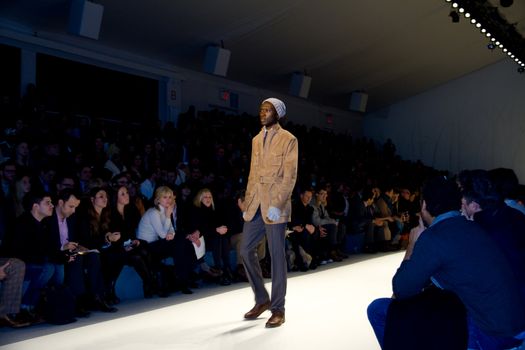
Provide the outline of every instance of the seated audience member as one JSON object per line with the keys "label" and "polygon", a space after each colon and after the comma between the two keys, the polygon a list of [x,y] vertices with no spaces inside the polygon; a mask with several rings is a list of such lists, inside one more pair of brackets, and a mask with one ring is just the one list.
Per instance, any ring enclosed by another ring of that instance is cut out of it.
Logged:
{"label": "seated audience member", "polygon": [[15,186],[14,190],[8,201],[7,205],[12,207],[8,209],[11,211],[11,215],[14,215],[13,219],[21,215],[24,211],[23,206],[23,197],[31,191],[31,177],[27,174],[18,174],[15,182]]}
{"label": "seated audience member", "polygon": [[120,154],[120,150],[116,149],[114,151],[104,165],[104,168],[110,172],[111,172],[111,177],[117,176],[119,174],[123,172],[126,172],[127,170],[126,166],[124,165]]}
{"label": "seated audience member", "polygon": [[337,223],[334,219],[330,217],[326,208],[328,192],[323,186],[317,190],[315,199],[312,204],[313,212],[312,222],[319,229],[319,234],[318,257],[316,257],[321,265],[329,262],[335,261],[339,262],[342,261],[342,257],[337,254]]}
{"label": "seated audience member", "polygon": [[481,170],[470,171],[469,179],[463,184],[462,199],[462,212],[467,218],[476,222],[493,238],[495,243],[504,253],[508,259],[517,279],[523,296],[525,297],[525,215],[512,207],[506,205],[494,186],[487,171]]}
{"label": "seated audience member", "polygon": [[[144,296],[146,298],[151,298],[154,290],[154,285],[151,270],[151,261],[146,241],[137,239],[136,232],[141,216],[136,206],[130,204],[130,199],[127,186],[121,185],[116,185],[117,189],[112,199],[110,221],[110,231],[115,232],[120,232],[122,238],[116,242],[116,249],[120,250],[123,257],[123,263],[133,267],[142,280]],[[116,280],[111,282],[115,285]]]}
{"label": "seated audience member", "polygon": [[0,190],[2,191],[5,198],[9,198],[13,193],[16,179],[17,170],[16,163],[12,160],[8,160],[0,164]]}
{"label": "seated audience member", "polygon": [[490,176],[496,191],[504,201],[507,205],[519,211],[523,214],[525,214],[525,206],[523,202],[518,199],[519,195],[519,182],[514,170],[506,168],[497,168],[489,171],[489,176]]}
{"label": "seated audience member", "polygon": [[57,174],[56,179],[56,193],[60,193],[62,191],[66,189],[77,189],[76,184],[77,183],[75,175],[61,172],[63,173],[61,173]]}
{"label": "seated audience member", "polygon": [[139,193],[149,202],[154,201],[154,192],[156,188],[158,179],[160,178],[160,171],[157,167],[153,167],[145,172],[146,176],[145,180],[141,183],[139,189],[140,189]]}
{"label": "seated audience member", "polygon": [[38,171],[38,175],[33,178],[32,189],[39,191],[44,191],[54,195],[55,188],[54,183],[57,170],[50,164],[45,163],[41,165]]}
{"label": "seated audience member", "polygon": [[[469,332],[469,349],[505,349],[518,346],[525,335],[525,301],[519,292],[518,285],[508,260],[489,235],[476,224],[460,216],[461,198],[458,187],[455,182],[439,177],[431,180],[424,186],[420,225],[412,230],[405,257],[392,280],[394,297],[401,300],[416,296],[432,281],[433,285],[456,294],[466,307]],[[383,349],[386,313],[393,299],[376,299],[368,308],[368,316],[379,343]],[[420,324],[431,320],[432,315],[419,319]],[[444,337],[437,329],[432,336]],[[421,343],[419,348],[426,348],[427,344]],[[431,344],[432,338],[422,340]],[[423,222],[428,225],[426,229]]]}
{"label": "seated audience member", "polygon": [[375,249],[382,251],[387,251],[394,250],[396,247],[391,244],[393,239],[399,235],[399,229],[394,216],[394,210],[393,205],[396,195],[393,186],[386,185],[383,189],[375,204],[375,217],[373,221],[374,225],[374,241]]}
{"label": "seated audience member", "polygon": [[[245,190],[239,190],[235,195],[234,200],[235,202],[231,204],[227,210],[228,214],[228,228],[232,233],[231,240],[231,244],[234,248],[236,253],[236,260],[237,264],[236,271],[236,276],[238,280],[246,282],[248,281],[246,273],[240,253],[240,245],[242,237],[243,226],[244,224],[243,213],[245,210],[244,202],[245,198]],[[269,276],[269,272],[264,270],[262,262],[266,255],[266,239],[264,235],[257,247],[257,252],[258,258],[261,264],[261,269],[263,269],[263,276],[265,277]]]}
{"label": "seated audience member", "polygon": [[[295,254],[295,263],[298,269],[302,271],[306,271],[310,268],[315,269],[316,263],[312,257],[316,256],[317,252],[315,250],[316,238],[316,229],[313,223],[313,214],[314,210],[310,203],[314,192],[309,188],[305,188],[300,191],[299,200],[294,200],[292,204],[291,220],[288,225],[293,232],[290,233],[288,237],[291,243],[293,251]],[[301,248],[306,254],[301,252]]]}
{"label": "seated audience member", "polygon": [[188,232],[200,232],[200,236],[204,237],[207,251],[211,251],[214,262],[214,269],[208,269],[204,266],[205,272],[209,273],[213,276],[217,275],[221,275],[221,284],[226,285],[230,284],[232,277],[229,256],[231,248],[230,241],[230,236],[228,233],[228,228],[225,224],[227,219],[217,211],[211,190],[205,188],[198,191],[194,199],[191,217],[191,227],[188,227]]}
{"label": "seated audience member", "polygon": [[[78,212],[78,221],[77,225],[78,233],[78,243],[82,246],[90,250],[97,250],[100,255],[104,285],[104,302],[109,306],[118,303],[119,299],[115,294],[115,287],[114,282],[118,277],[122,268],[123,259],[118,248],[118,242],[121,238],[120,232],[110,230],[110,223],[109,210],[107,209],[108,201],[107,191],[100,187],[93,187],[89,192],[88,196],[81,205]],[[114,312],[113,307],[107,312]]]}
{"label": "seated audience member", "polygon": [[79,168],[77,176],[79,180],[79,188],[81,192],[81,194],[86,194],[89,192],[93,178],[93,170],[92,166],[87,164],[82,164]]}
{"label": "seated audience member", "polygon": [[24,140],[20,140],[20,141],[16,143],[15,148],[14,160],[15,160],[18,169],[22,172],[30,172],[33,168],[33,163],[30,148],[28,143]]}
{"label": "seated audience member", "polygon": [[350,200],[348,217],[349,217],[349,223],[348,228],[349,234],[358,235],[363,235],[363,236],[367,233],[369,228],[372,223],[373,216],[369,208],[372,204],[374,200],[374,195],[370,188],[366,188],[362,190],[357,192]]}
{"label": "seated audience member", "polygon": [[23,200],[25,212],[16,219],[14,231],[10,233],[12,236],[10,240],[11,246],[7,247],[12,256],[20,259],[24,261],[26,265],[25,278],[24,276],[25,285],[22,300],[22,307],[29,318],[35,320],[39,318],[35,313],[42,289],[56,276],[57,281],[53,280],[57,284],[61,284],[60,277],[59,266],[50,261],[53,253],[51,241],[48,234],[47,223],[44,219],[52,215],[54,207],[52,203],[51,197],[48,193],[39,191],[27,193]]}
{"label": "seated audience member", "polygon": [[104,286],[100,256],[98,252],[88,252],[88,248],[79,244],[79,229],[77,225],[77,217],[75,213],[80,203],[79,195],[72,189],[68,188],[58,192],[54,214],[47,221],[50,237],[54,252],[54,260],[58,262],[62,261],[64,273],[64,282],[70,289],[76,299],[76,317],[85,317],[89,315],[88,308],[104,312],[113,312],[117,310],[109,306],[104,300]]}
{"label": "seated audience member", "polygon": [[331,192],[328,197],[328,208],[330,216],[337,221],[337,247],[336,251],[339,256],[343,258],[348,258],[348,255],[344,251],[345,240],[347,232],[347,228],[349,204],[349,188],[345,182],[339,182],[336,187],[336,191]]}
{"label": "seated audience member", "polygon": [[[420,208],[418,202],[420,201],[416,197],[414,193],[407,187],[400,187],[400,194],[398,202],[398,212],[400,216],[404,221],[402,229],[401,234],[407,236],[411,229],[417,226],[419,221],[419,216]],[[407,242],[409,240],[403,240]]]}
{"label": "seated audience member", "polygon": [[30,325],[29,322],[19,320],[19,315],[22,293],[25,270],[25,265],[23,261],[15,258],[8,258],[0,257],[0,327],[5,326],[14,328],[18,328]]}
{"label": "seated audience member", "polygon": [[[154,200],[154,207],[147,210],[140,220],[137,232],[137,238],[148,242],[148,246],[152,259],[153,267],[156,271],[160,271],[162,267],[162,260],[171,256],[175,264],[176,274],[175,278],[179,281],[181,292],[188,295],[193,293],[189,288],[191,272],[195,258],[195,253],[188,250],[188,245],[182,243],[189,239],[196,243],[198,237],[187,235],[180,231],[176,232],[172,221],[172,217],[175,207],[175,199],[173,191],[169,187],[161,186],[155,191]],[[168,294],[165,278],[161,278],[161,283],[159,295],[164,296]]]}

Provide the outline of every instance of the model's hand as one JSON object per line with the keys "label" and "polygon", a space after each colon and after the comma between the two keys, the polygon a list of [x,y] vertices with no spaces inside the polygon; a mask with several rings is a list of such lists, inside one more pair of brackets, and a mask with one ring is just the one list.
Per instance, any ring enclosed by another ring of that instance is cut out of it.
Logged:
{"label": "model's hand", "polygon": [[167,232],[165,239],[167,240],[165,241],[170,241],[174,239],[175,234],[172,232],[168,233]]}
{"label": "model's hand", "polygon": [[267,218],[272,221],[276,221],[280,219],[281,213],[280,209],[272,206],[270,206],[267,214]]}

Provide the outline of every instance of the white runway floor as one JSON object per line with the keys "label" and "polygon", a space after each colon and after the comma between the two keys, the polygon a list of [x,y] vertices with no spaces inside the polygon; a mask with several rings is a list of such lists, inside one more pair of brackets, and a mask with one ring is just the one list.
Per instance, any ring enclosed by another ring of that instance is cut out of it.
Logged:
{"label": "white runway floor", "polygon": [[166,299],[134,300],[122,302],[116,314],[93,313],[90,317],[68,325],[58,326],[44,324],[16,330],[0,327],[0,349],[57,350],[100,350],[104,349],[119,350],[155,350],[160,349],[201,350],[236,349],[243,350],[284,349],[375,350],[379,348],[366,316],[366,307],[373,299],[391,295],[391,279],[402,259],[404,252],[384,254],[352,256],[343,262],[330,264],[306,273],[294,272],[289,274],[286,304],[286,323],[279,328],[266,329],[264,325],[271,313],[265,311],[258,320],[246,321],[241,316],[253,306],[253,294],[247,283],[237,283],[227,287],[212,286],[196,289],[193,295],[175,294]]}

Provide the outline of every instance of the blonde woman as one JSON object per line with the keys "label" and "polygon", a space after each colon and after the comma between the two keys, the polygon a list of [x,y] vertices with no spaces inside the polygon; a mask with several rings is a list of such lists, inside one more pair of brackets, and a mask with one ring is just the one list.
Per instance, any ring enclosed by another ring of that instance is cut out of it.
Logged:
{"label": "blonde woman", "polygon": [[205,237],[206,249],[212,252],[214,261],[214,266],[217,270],[211,269],[207,270],[205,265],[204,271],[213,276],[217,274],[222,275],[220,283],[224,285],[230,284],[232,277],[230,263],[229,259],[231,250],[230,237],[228,233],[228,227],[224,224],[226,220],[225,215],[220,215],[215,205],[212,193],[209,189],[205,188],[199,191],[195,197],[193,203],[191,226],[189,232],[199,231],[200,235]]}
{"label": "blonde woman", "polygon": [[[189,288],[189,280],[191,271],[195,257],[192,246],[183,234],[177,234],[176,229],[173,223],[176,222],[176,213],[175,194],[169,187],[165,186],[158,187],[154,194],[154,206],[146,211],[140,220],[137,232],[137,238],[148,242],[148,246],[152,259],[153,269],[159,272],[162,266],[161,261],[168,257],[172,258],[176,267],[177,273],[176,277],[179,283],[179,287],[184,294],[189,294],[193,293]],[[167,296],[169,292],[165,277],[160,279],[159,296]]]}

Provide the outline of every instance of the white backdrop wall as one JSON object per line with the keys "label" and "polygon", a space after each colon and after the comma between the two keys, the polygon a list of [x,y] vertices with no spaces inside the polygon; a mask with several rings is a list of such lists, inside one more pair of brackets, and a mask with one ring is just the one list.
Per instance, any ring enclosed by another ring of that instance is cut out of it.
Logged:
{"label": "white backdrop wall", "polygon": [[517,73],[517,66],[509,59],[504,59],[498,63],[405,100],[372,114],[366,115],[363,122],[364,135],[382,143],[390,137],[402,158],[423,161],[426,165],[456,173],[461,170],[478,168],[489,169],[500,167],[512,168],[516,171],[521,183],[525,183],[525,74]]}

